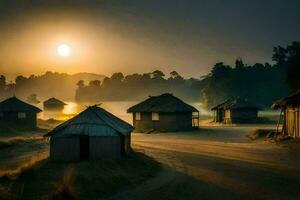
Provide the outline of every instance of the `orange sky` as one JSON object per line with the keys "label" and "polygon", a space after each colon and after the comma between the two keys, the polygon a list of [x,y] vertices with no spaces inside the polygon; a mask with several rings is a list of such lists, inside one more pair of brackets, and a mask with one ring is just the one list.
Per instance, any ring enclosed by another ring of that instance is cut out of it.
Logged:
{"label": "orange sky", "polygon": [[[299,15],[297,19],[293,4],[275,3],[271,5],[259,1],[249,4],[233,2],[230,6],[224,5],[218,1],[177,1],[173,3],[169,0],[158,3],[150,3],[146,1],[118,1],[110,0],[94,1],[90,0],[82,1],[49,1],[32,0],[30,4],[25,1],[21,3],[16,0],[11,0],[0,5],[0,36],[1,40],[0,51],[0,74],[5,74],[11,79],[18,75],[42,74],[49,70],[68,73],[89,72],[108,75],[120,71],[126,74],[133,73],[145,73],[159,68],[167,74],[174,69],[186,77],[199,77],[208,73],[212,66],[217,62],[223,61],[232,64],[236,58],[241,57],[246,63],[253,64],[257,62],[270,62],[273,46],[286,44],[299,39],[298,29]],[[56,48],[60,43],[66,43],[72,47],[72,55],[63,58],[57,55]],[[280,20],[290,23],[284,23],[279,27]],[[269,7],[266,13],[265,7]]]}

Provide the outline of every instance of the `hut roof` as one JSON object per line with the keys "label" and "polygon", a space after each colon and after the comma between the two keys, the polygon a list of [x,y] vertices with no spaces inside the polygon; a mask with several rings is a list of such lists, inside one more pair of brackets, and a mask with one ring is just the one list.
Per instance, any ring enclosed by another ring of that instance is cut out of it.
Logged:
{"label": "hut roof", "polygon": [[245,99],[239,98],[240,97],[236,98],[229,99],[226,101],[212,108],[211,110],[222,109],[239,109],[246,108],[251,109],[260,110],[262,109],[257,106],[252,104]]}
{"label": "hut roof", "polygon": [[147,99],[142,102],[135,105],[131,107],[127,110],[128,113],[137,112],[198,112],[198,110],[192,106],[187,104],[178,98],[168,93],[167,93],[157,96],[151,96]]}
{"label": "hut roof", "polygon": [[67,104],[62,101],[53,97],[51,98],[47,99],[49,100],[44,101],[44,104],[51,104],[52,105],[53,104],[63,106]]}
{"label": "hut roof", "polygon": [[273,103],[273,105],[271,107],[274,109],[284,108],[288,106],[296,106],[300,104],[300,90],[295,93],[285,98],[279,100]]}
{"label": "hut roof", "polygon": [[89,106],[88,108],[80,113],[76,116],[58,126],[44,136],[63,135],[78,135],[99,136],[119,136],[120,134],[125,135],[129,134],[133,129],[131,125],[108,112],[102,108],[95,106]]}
{"label": "hut roof", "polygon": [[5,100],[0,103],[0,110],[1,112],[16,111],[14,112],[23,111],[27,111],[35,113],[39,113],[42,110],[34,106],[24,102],[19,99],[15,97],[12,97]]}

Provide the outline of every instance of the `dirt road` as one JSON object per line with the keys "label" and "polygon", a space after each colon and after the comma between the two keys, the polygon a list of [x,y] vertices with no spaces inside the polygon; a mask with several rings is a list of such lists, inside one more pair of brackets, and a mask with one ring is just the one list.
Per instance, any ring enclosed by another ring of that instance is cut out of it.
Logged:
{"label": "dirt road", "polygon": [[241,127],[205,127],[198,131],[186,133],[139,134],[134,134],[132,139],[134,149],[141,151],[157,160],[163,164],[163,170],[154,178],[142,185],[122,191],[108,199],[145,199],[149,200],[166,199],[300,199],[300,151],[292,151],[264,141],[251,141],[245,135],[252,130],[257,129],[257,126],[245,126]]}

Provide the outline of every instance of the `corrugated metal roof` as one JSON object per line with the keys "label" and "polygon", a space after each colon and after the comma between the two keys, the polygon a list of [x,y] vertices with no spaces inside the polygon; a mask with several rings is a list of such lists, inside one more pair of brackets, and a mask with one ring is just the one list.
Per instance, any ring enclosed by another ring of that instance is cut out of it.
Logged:
{"label": "corrugated metal roof", "polygon": [[198,110],[192,106],[188,104],[187,104],[180,99],[168,93],[166,93],[159,96],[153,96],[140,103],[133,106],[126,111],[130,113],[135,112],[198,112]]}
{"label": "corrugated metal roof", "polygon": [[34,106],[24,102],[19,99],[15,97],[12,97],[5,100],[0,103],[0,111],[4,112],[7,111],[16,111],[14,112],[23,111],[30,111],[28,112],[38,113],[42,111],[38,108]]}
{"label": "corrugated metal roof", "polygon": [[119,134],[128,135],[134,128],[129,124],[103,109],[96,106],[91,106],[73,118],[69,120],[58,126],[44,136],[61,135],[79,135],[100,136],[119,136]]}

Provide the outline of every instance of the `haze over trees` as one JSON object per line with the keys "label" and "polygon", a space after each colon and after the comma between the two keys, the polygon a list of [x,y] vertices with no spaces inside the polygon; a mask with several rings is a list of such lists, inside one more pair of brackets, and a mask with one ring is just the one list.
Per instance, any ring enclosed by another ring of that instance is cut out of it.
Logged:
{"label": "haze over trees", "polygon": [[48,72],[43,75],[26,77],[20,76],[16,77],[15,83],[7,83],[5,76],[0,76],[0,93],[2,98],[15,94],[25,98],[32,94],[36,94],[38,98],[43,97],[48,98],[54,96],[66,100],[75,100],[79,102],[123,101],[134,101],[144,99],[150,95],[157,95],[167,92],[173,93],[182,98],[189,101],[201,101],[208,108],[229,98],[238,96],[246,99],[262,107],[269,107],[273,101],[285,96],[295,91],[300,88],[300,80],[298,76],[300,73],[300,42],[294,42],[284,47],[279,46],[274,47],[272,59],[275,63],[257,63],[253,65],[246,65],[241,58],[238,58],[233,66],[228,65],[222,62],[216,63],[212,68],[209,74],[200,78],[185,78],[176,71],[171,71],[168,75],[158,69],[152,72],[139,74],[137,73],[126,75],[120,72],[115,73],[110,77],[106,77],[94,74],[82,73],[72,75]]}
{"label": "haze over trees", "polygon": [[27,77],[20,75],[16,77],[15,82],[8,82],[5,77],[6,76],[0,75],[0,100],[9,97],[14,96],[14,95],[27,101],[30,95],[35,94],[35,98],[37,98],[40,100],[47,99],[54,96],[54,97],[61,98],[65,100],[73,101],[75,96],[76,84],[79,80],[88,80],[86,81],[97,79],[103,80],[104,76],[96,74],[88,73],[79,73],[72,75],[67,74],[63,73],[51,72],[46,72],[45,74],[37,76],[33,75]]}
{"label": "haze over trees", "polygon": [[199,79],[190,78],[186,79],[175,71],[170,72],[168,79],[162,71],[156,70],[150,73],[140,74],[133,74],[125,76],[121,72],[113,74],[110,78],[106,77],[100,85],[99,81],[96,85],[92,82],[85,84],[81,81],[79,81],[75,99],[80,102],[85,101],[109,101],[132,100],[142,99],[150,95],[157,95],[166,92],[176,93],[175,94],[190,101],[202,101],[205,106],[209,108],[229,98],[238,96],[246,99],[262,107],[269,107],[274,100],[283,97],[296,90],[300,87],[299,70],[299,63],[300,53],[299,42],[294,42],[285,48],[280,46],[273,48],[273,58],[274,64],[266,63],[257,63],[253,65],[246,65],[241,58],[236,59],[234,66],[227,65],[222,62],[216,63],[209,74]]}

